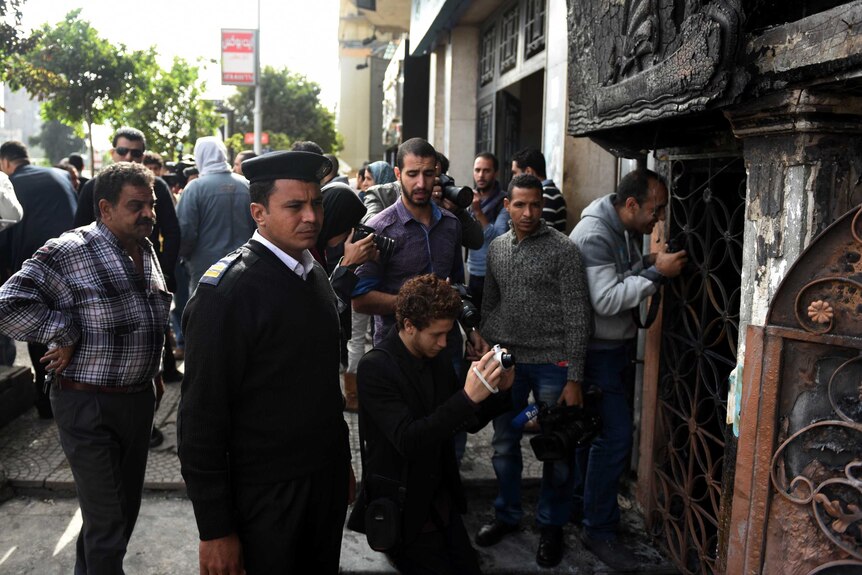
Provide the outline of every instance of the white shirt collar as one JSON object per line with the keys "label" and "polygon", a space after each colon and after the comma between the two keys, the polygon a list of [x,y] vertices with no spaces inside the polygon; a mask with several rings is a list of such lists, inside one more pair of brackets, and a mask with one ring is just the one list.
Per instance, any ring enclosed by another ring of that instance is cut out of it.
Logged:
{"label": "white shirt collar", "polygon": [[261,235],[256,229],[251,239],[260,243],[269,249],[274,254],[292,271],[305,280],[313,268],[314,264],[314,258],[308,250],[303,250],[301,254],[301,261],[297,260],[285,252]]}

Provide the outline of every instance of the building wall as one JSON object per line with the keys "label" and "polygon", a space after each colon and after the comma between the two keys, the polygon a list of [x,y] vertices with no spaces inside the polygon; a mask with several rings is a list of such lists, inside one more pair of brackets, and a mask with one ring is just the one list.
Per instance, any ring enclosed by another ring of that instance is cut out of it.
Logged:
{"label": "building wall", "polygon": [[[337,115],[337,129],[343,135],[344,148],[338,156],[355,169],[361,166],[363,162],[369,159],[369,146],[371,127],[370,109],[371,97],[371,67],[357,70],[355,66],[366,62],[365,58],[341,56],[340,65],[341,84],[340,89],[340,104]],[[379,100],[382,104],[382,94]]]}

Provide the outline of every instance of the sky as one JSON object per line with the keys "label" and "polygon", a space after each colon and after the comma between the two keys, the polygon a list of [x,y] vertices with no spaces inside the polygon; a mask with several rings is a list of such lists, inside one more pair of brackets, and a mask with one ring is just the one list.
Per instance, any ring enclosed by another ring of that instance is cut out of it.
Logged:
{"label": "sky", "polygon": [[[73,0],[60,3],[55,0],[24,0],[22,26],[27,30],[39,27],[44,23],[58,23],[72,9],[83,7],[80,18],[90,22],[102,37],[133,50],[156,46],[161,67],[169,67],[174,56],[181,56],[192,63],[199,57],[214,61],[201,74],[207,85],[206,97],[210,99],[224,99],[235,91],[233,87],[220,85],[220,30],[224,28],[257,29],[258,0],[171,0],[151,0],[137,3],[139,10],[129,9],[136,4],[114,0]],[[321,101],[334,112],[339,97],[338,50],[338,0],[259,0],[260,8],[261,66],[269,65],[301,73],[321,85]]]}

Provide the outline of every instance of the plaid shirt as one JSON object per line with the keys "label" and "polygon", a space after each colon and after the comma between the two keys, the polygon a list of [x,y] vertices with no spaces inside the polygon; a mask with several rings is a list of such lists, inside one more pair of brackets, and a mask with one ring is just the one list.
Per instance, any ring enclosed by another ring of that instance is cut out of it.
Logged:
{"label": "plaid shirt", "polygon": [[138,274],[132,260],[112,233],[99,221],[49,240],[0,289],[0,331],[17,340],[43,343],[52,348],[75,345],[75,352],[62,375],[73,380],[95,385],[114,386],[138,385],[152,379],[158,373],[171,299],[151,243],[145,239],[140,243],[143,253],[144,275]]}

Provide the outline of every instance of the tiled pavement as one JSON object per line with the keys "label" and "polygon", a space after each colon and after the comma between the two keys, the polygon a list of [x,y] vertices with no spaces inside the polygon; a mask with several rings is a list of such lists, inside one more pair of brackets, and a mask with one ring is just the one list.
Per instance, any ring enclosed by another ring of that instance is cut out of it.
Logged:
{"label": "tiled pavement", "polygon": [[[39,496],[53,510],[75,492],[70,470],[60,447],[54,422],[37,419],[35,410],[31,410],[0,430],[0,468],[19,497],[3,505],[2,512],[19,521],[19,514],[39,514],[26,509],[39,509]],[[178,516],[179,526],[163,527],[180,531],[176,536],[193,541],[196,535],[190,505],[184,497],[184,485],[180,474],[176,446],[176,416],[180,392],[180,384],[166,384],[166,392],[156,416],[156,425],[164,433],[165,441],[161,446],[150,451],[145,481],[146,498],[155,505],[167,505],[164,512],[152,521],[164,520],[164,514]],[[533,559],[539,536],[533,525],[533,505],[526,503],[522,530],[493,547],[479,550],[484,572],[489,574],[542,573],[611,573],[604,565],[583,549],[577,528],[568,528],[566,538],[567,552],[560,566],[551,570],[539,569]],[[462,475],[471,509],[464,519],[469,532],[474,533],[482,524],[493,519],[492,504],[495,492],[490,443],[492,429],[490,425],[477,434],[468,436],[467,448],[462,463]],[[643,522],[628,500],[621,500],[625,504],[621,538],[642,558],[641,573],[677,573],[649,544]],[[342,573],[396,573],[383,556],[370,550],[361,535],[345,530],[342,548]],[[27,564],[35,567],[21,569],[20,573],[59,572],[56,566],[62,557],[51,557],[37,546],[20,545],[18,553],[25,552]],[[525,436],[522,446],[524,456],[525,502],[536,502],[541,466],[535,459]],[[181,569],[162,571],[161,563],[146,563],[146,554],[137,554],[146,567],[134,572],[194,572],[194,549],[180,554],[180,561],[191,562]],[[350,428],[350,438],[356,476],[361,474],[358,444],[358,424],[356,414],[345,414]],[[134,537],[161,544],[162,535],[147,528],[146,511]],[[7,545],[7,538],[27,538],[27,533],[5,532],[0,526],[0,544]],[[27,360],[26,349],[19,345],[18,356],[22,364]],[[66,557],[60,563],[70,565],[71,557]],[[45,527],[30,528],[37,533]]]}

